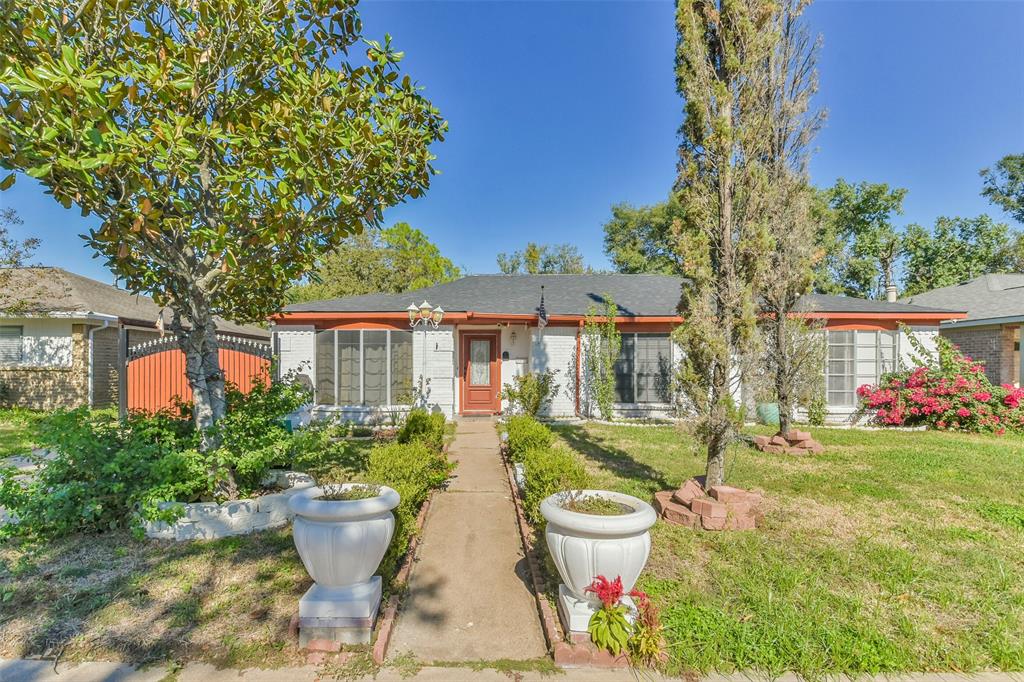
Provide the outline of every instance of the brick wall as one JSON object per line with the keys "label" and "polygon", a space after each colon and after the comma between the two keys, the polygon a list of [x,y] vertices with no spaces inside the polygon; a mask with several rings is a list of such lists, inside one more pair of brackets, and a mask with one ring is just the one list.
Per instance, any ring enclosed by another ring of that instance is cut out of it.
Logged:
{"label": "brick wall", "polygon": [[34,409],[49,410],[61,407],[72,408],[88,404],[88,357],[87,326],[83,324],[72,324],[72,363],[70,367],[50,368],[0,368],[0,399],[3,403]]}
{"label": "brick wall", "polygon": [[984,362],[986,375],[993,384],[1016,383],[1018,371],[1014,347],[1016,330],[1015,326],[991,327],[971,327],[959,329],[943,329],[940,334],[959,347],[962,353],[975,359]]}

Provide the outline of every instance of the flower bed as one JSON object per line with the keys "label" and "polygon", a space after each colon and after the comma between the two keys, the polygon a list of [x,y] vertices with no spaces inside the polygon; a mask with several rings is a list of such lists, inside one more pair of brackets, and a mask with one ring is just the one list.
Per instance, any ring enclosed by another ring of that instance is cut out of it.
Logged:
{"label": "flower bed", "polygon": [[315,485],[311,476],[300,472],[271,470],[265,482],[268,488],[276,488],[282,491],[252,498],[222,503],[208,502],[189,503],[169,502],[159,503],[160,510],[173,510],[181,516],[171,523],[163,521],[144,521],[143,528],[147,537],[180,541],[202,539],[206,540],[244,534],[281,527],[287,524],[294,516],[288,506],[288,499],[297,492]]}
{"label": "flower bed", "polygon": [[1024,390],[1008,384],[997,386],[990,383],[984,372],[983,364],[963,355],[947,340],[940,337],[937,362],[905,371],[887,374],[878,385],[862,385],[857,390],[861,411],[870,415],[870,421],[880,426],[899,427],[927,426],[936,429],[1003,434],[1008,430],[1024,430]]}

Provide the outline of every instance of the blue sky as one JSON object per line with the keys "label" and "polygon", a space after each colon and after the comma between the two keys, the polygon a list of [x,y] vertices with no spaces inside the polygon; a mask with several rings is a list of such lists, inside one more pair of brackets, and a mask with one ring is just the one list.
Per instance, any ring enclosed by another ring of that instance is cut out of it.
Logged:
{"label": "blue sky", "polygon": [[[602,227],[614,202],[645,204],[663,200],[674,180],[675,147],[682,106],[673,82],[673,4],[669,2],[537,1],[529,2],[363,2],[362,11],[367,36],[378,37],[389,31],[407,56],[403,67],[420,82],[451,124],[448,139],[435,147],[440,174],[425,197],[387,212],[388,223],[403,220],[425,231],[455,263],[475,273],[494,272],[496,253],[520,248],[528,241],[577,243],[592,266],[608,266],[602,251]],[[901,223],[932,224],[939,215],[1001,214],[979,196],[978,170],[1006,154],[1024,152],[1024,2],[874,2],[819,0],[807,14],[812,29],[823,34],[818,102],[830,111],[811,169],[815,184],[830,185],[837,177],[884,182],[910,189]],[[25,223],[20,233],[43,239],[36,260],[106,280],[111,277],[76,236],[90,224],[76,210],[64,211],[30,179],[22,176],[0,201],[18,210]]]}

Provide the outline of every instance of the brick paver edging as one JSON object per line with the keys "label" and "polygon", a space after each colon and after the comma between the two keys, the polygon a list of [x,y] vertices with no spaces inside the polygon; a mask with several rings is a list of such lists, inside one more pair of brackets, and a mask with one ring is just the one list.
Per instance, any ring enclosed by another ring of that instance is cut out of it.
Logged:
{"label": "brick paver edging", "polygon": [[589,641],[567,642],[558,619],[544,595],[542,574],[537,556],[537,549],[532,541],[532,528],[525,516],[523,505],[512,469],[503,446],[502,451],[502,460],[516,513],[518,527],[530,575],[530,579],[546,642],[556,666],[563,668],[630,668],[629,659],[624,655],[616,657],[606,650],[599,649]]}

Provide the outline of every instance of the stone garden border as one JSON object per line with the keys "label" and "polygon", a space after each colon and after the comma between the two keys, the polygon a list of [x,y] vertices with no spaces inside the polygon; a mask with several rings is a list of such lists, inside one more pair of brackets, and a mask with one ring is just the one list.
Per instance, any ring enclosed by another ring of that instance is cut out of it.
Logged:
{"label": "stone garden border", "polygon": [[293,515],[288,506],[288,499],[297,492],[315,485],[313,478],[305,473],[281,470],[271,470],[265,480],[265,485],[279,487],[282,491],[253,498],[222,503],[208,502],[189,503],[165,502],[160,504],[160,509],[181,508],[182,516],[172,524],[161,521],[146,521],[143,526],[146,536],[150,538],[178,541],[205,540],[248,534],[258,531],[282,527],[292,519]]}

